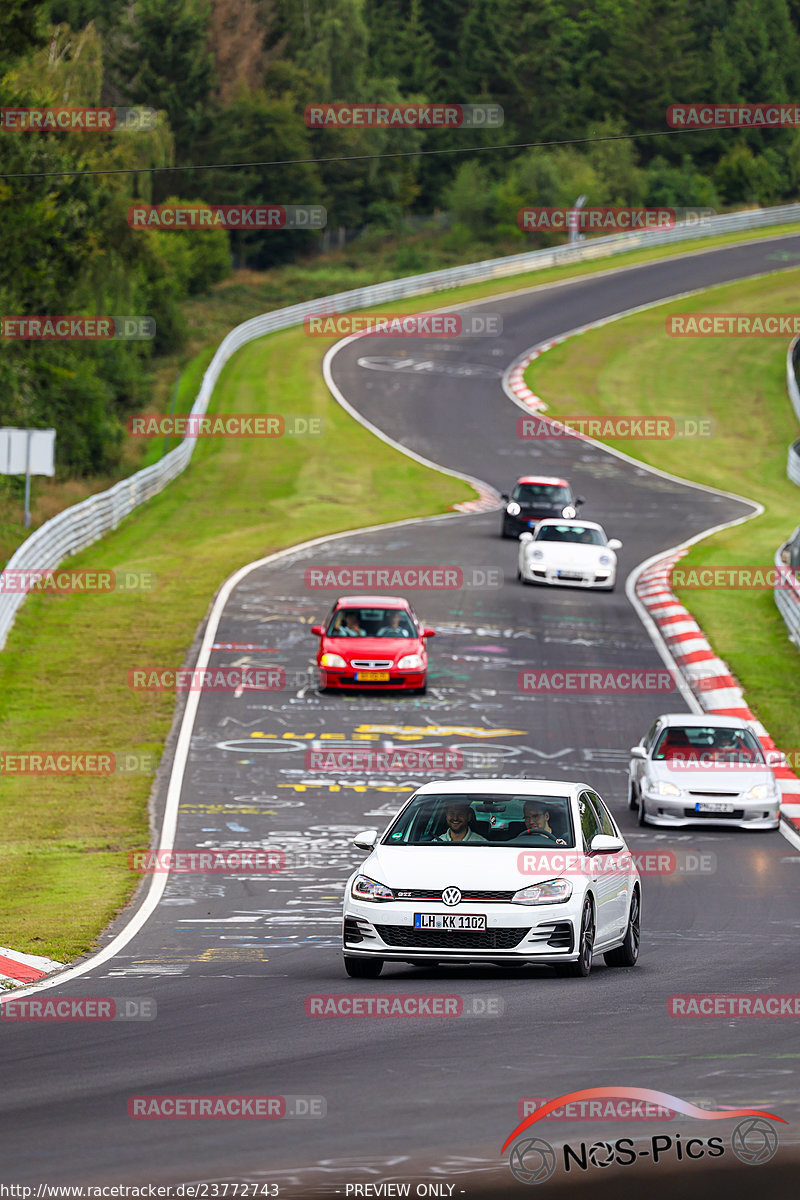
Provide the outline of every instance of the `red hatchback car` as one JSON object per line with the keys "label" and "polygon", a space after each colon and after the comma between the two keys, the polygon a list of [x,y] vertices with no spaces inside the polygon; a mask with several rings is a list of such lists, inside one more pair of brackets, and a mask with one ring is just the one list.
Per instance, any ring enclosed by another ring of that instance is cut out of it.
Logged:
{"label": "red hatchback car", "polygon": [[320,638],[317,660],[320,676],[320,690],[357,688],[380,689],[403,689],[421,693],[426,691],[427,655],[425,639],[436,635],[434,630],[422,626],[408,601],[397,597],[375,596],[348,596],[337,599],[324,625],[312,625],[311,632]]}

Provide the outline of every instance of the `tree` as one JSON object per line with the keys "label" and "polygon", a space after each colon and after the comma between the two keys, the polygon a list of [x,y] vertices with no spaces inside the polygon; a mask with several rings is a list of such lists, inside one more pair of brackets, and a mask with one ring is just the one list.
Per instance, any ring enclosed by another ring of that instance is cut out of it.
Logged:
{"label": "tree", "polygon": [[123,97],[131,104],[145,105],[164,111],[175,139],[176,160],[179,164],[192,162],[197,141],[208,128],[211,95],[216,84],[213,56],[208,48],[210,9],[205,0],[138,0],[122,28],[120,43],[113,57],[113,75]]}

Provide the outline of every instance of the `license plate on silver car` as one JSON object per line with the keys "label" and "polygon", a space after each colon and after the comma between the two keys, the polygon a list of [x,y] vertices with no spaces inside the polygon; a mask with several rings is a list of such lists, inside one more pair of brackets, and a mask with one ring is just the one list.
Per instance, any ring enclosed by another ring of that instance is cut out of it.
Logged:
{"label": "license plate on silver car", "polygon": [[735,810],[732,804],[724,802],[696,802],[695,807],[695,812],[708,812],[731,813]]}
{"label": "license plate on silver car", "polygon": [[486,915],[480,915],[417,913],[414,916],[414,927],[420,929],[430,928],[435,929],[468,930],[486,930]]}

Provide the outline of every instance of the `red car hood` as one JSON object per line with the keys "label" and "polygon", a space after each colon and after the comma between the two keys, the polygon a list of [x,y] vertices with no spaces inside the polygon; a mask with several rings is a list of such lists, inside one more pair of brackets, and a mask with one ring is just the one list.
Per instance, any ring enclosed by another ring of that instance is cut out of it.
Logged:
{"label": "red car hood", "polygon": [[321,642],[321,653],[339,653],[347,662],[353,658],[364,659],[395,659],[405,654],[424,653],[424,642],[421,638],[357,637],[322,637]]}

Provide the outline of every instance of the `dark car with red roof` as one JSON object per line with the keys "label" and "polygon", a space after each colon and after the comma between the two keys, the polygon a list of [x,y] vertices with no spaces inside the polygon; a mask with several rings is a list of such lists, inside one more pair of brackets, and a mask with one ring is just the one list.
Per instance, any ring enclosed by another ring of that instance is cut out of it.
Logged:
{"label": "dark car with red roof", "polygon": [[526,475],[519,478],[511,494],[503,493],[502,497],[507,503],[503,514],[501,534],[504,538],[511,537],[518,538],[521,533],[534,530],[540,521],[547,518],[576,518],[578,508],[585,502],[583,497],[575,496],[568,481],[558,477]]}
{"label": "dark car with red roof", "polygon": [[311,632],[320,638],[317,656],[320,690],[356,689],[385,690],[401,689],[422,693],[426,690],[428,659],[425,639],[435,635],[435,631],[422,625],[408,601],[402,598],[387,596],[347,596],[336,599],[324,624],[311,626]]}

